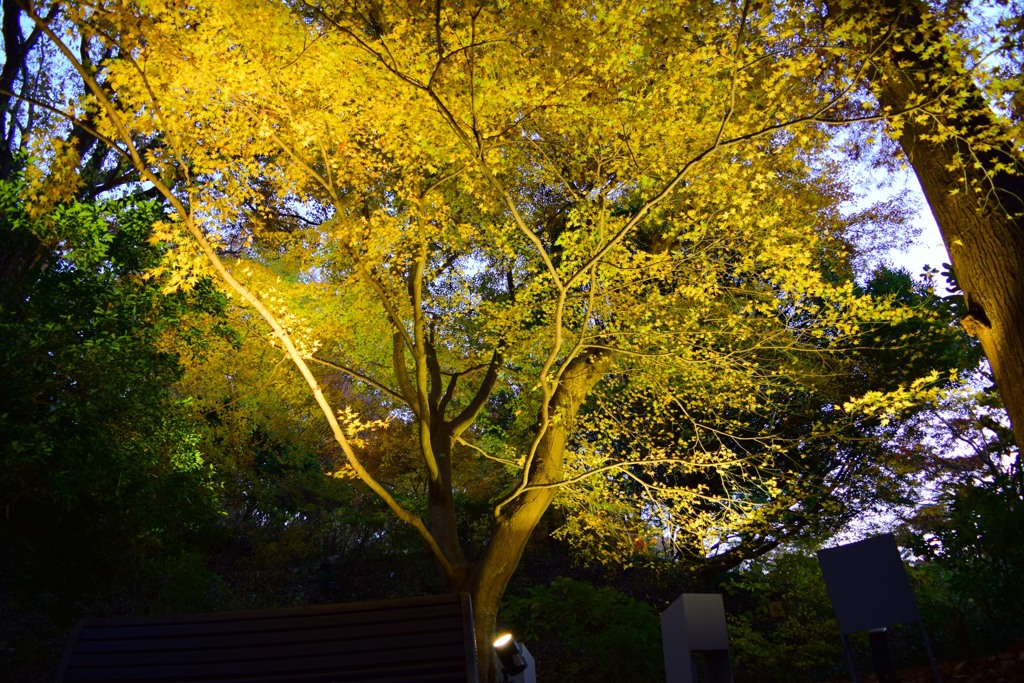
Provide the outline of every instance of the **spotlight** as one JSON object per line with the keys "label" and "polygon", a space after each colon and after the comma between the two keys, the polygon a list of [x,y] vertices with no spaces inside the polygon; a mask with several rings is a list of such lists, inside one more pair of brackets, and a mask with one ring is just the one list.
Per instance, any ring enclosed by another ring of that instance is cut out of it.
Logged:
{"label": "spotlight", "polygon": [[527,669],[528,665],[520,649],[520,645],[513,638],[512,633],[505,633],[497,638],[494,642],[493,646],[503,669],[506,679],[510,677],[518,675]]}

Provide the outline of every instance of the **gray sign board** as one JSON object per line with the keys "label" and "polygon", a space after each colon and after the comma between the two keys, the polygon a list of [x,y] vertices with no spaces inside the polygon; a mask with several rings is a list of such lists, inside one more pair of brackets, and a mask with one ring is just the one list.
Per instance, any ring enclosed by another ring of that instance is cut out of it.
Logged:
{"label": "gray sign board", "polygon": [[723,600],[720,594],[688,594],[681,596],[664,611],[661,616],[664,653],[666,668],[666,679],[668,683],[695,683],[697,675],[695,670],[693,654],[701,652],[707,683],[732,683],[732,675],[728,652],[729,645]]}

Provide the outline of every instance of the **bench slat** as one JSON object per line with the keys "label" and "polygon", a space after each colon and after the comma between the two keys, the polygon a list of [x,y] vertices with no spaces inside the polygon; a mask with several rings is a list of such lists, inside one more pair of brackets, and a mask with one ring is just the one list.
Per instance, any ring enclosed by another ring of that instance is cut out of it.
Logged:
{"label": "bench slat", "polygon": [[[419,652],[452,644],[453,637],[450,633],[440,634],[430,634],[399,644],[376,641],[355,643],[322,641],[310,643],[294,642],[282,645],[251,645],[242,641],[232,641],[229,646],[210,648],[199,647],[178,649],[124,650],[111,650],[99,653],[76,653],[75,664],[80,667],[107,665],[115,656],[118,664],[131,665],[153,665],[174,664],[182,661],[197,662],[244,662],[268,659],[291,659],[324,656],[336,658],[340,661],[357,658],[364,660],[391,661],[407,659],[411,656],[420,657]],[[460,657],[460,650],[445,656],[456,658]]]}
{"label": "bench slat", "polygon": [[116,665],[80,666],[75,680],[144,680],[157,668],[163,677],[188,681],[238,675],[243,672],[258,676],[278,676],[292,673],[389,671],[395,669],[415,669],[419,663],[439,665],[454,662],[456,671],[462,645],[436,647],[402,649],[393,657],[336,656],[332,655],[289,658],[234,659],[227,661],[198,661],[188,658],[187,663],[175,662],[150,663],[146,662],[129,663],[118,660]]}
{"label": "bench slat", "polygon": [[66,650],[57,683],[135,681],[152,683],[185,682],[229,683],[233,681],[314,683],[320,681],[372,682],[398,681],[477,682],[477,673],[471,603],[467,594],[388,601],[240,612],[92,620],[80,622]]}
{"label": "bench slat", "polygon": [[228,629],[194,635],[186,631],[175,635],[155,638],[140,638],[125,634],[121,631],[107,631],[101,636],[90,632],[86,638],[80,638],[76,650],[79,655],[112,652],[154,651],[169,650],[244,647],[263,647],[269,645],[286,645],[292,643],[327,643],[333,648],[344,647],[348,648],[365,647],[364,641],[379,641],[385,638],[401,638],[407,641],[413,641],[434,633],[462,633],[461,617],[446,617],[430,621],[430,631],[425,631],[423,625],[407,621],[405,628],[384,628],[374,625],[365,628],[359,625],[326,627],[315,629],[291,630],[282,629],[254,632],[246,630]]}
{"label": "bench slat", "polygon": [[146,677],[105,677],[86,679],[75,679],[88,683],[96,683],[142,681],[146,683],[413,683],[450,683],[463,681],[465,674],[460,668],[447,667],[435,668],[426,665],[422,667],[397,668],[387,671],[353,671],[341,673],[331,672],[298,673],[290,672],[285,675],[262,675],[258,672],[240,674],[236,672],[229,677],[197,677],[184,679],[180,677],[154,677],[149,669],[141,673]]}
{"label": "bench slat", "polygon": [[[95,619],[88,621],[88,630],[79,637],[92,637],[93,633],[101,636],[107,628],[116,631],[121,635],[126,632],[142,637],[172,635],[176,632],[213,633],[223,629],[226,624],[236,624],[235,628],[254,631],[284,628],[316,628],[335,623],[384,624],[414,620],[429,620],[447,615],[462,616],[461,604],[450,601],[439,603],[433,595],[428,603],[420,605],[414,604],[402,609],[386,602],[358,603],[367,606],[353,609],[346,605],[327,605],[282,609],[166,616]],[[389,605],[380,609],[374,609],[379,605]]]}

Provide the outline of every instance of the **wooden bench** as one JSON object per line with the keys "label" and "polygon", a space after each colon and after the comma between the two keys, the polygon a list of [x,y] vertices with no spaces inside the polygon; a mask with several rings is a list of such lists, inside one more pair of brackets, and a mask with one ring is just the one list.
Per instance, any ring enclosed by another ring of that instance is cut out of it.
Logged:
{"label": "wooden bench", "polygon": [[394,682],[477,683],[478,679],[471,601],[466,593],[408,599],[267,610],[154,617],[96,619],[82,620],[73,631],[58,672],[57,682],[92,681],[259,683]]}

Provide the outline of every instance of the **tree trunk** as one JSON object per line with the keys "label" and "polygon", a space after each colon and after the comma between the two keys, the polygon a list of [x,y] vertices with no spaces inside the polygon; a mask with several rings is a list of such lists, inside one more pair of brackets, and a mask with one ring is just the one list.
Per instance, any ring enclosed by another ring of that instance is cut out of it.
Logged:
{"label": "tree trunk", "polygon": [[439,481],[431,481],[428,485],[428,503],[430,514],[430,529],[440,547],[445,554],[454,574],[444,578],[450,587],[454,588],[465,582],[468,576],[468,567],[458,534],[457,515],[452,483],[452,464],[451,460],[452,440],[449,426],[438,423],[431,435],[432,449],[438,465],[439,473]]}
{"label": "tree trunk", "polygon": [[[829,9],[835,19],[855,18],[863,25],[876,27],[880,37],[891,27],[896,27],[895,37],[875,57],[878,61],[867,73],[881,106],[895,112],[904,111],[920,96],[927,103],[921,113],[926,116],[907,115],[898,139],[920,182],[941,233],[960,287],[965,294],[968,314],[961,322],[969,333],[978,336],[989,361],[1018,445],[1024,444],[1024,223],[1024,159],[1007,130],[997,119],[936,20],[920,0],[907,0],[894,6],[884,2],[854,3],[850,10]],[[928,51],[914,50],[915,46],[928,46]]]}
{"label": "tree trunk", "polygon": [[[557,487],[545,487],[525,490],[504,508],[494,521],[490,542],[470,576],[466,587],[472,595],[481,682],[497,681],[497,670],[492,647],[500,602],[509,581],[516,570],[528,540],[556,495]],[[529,472],[529,486],[534,487],[556,484],[562,481],[566,441],[571,431],[572,423],[588,393],[609,371],[613,359],[611,354],[601,352],[582,356],[573,361],[563,377],[550,402],[550,414],[561,416],[546,428]]]}

